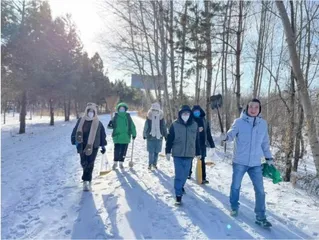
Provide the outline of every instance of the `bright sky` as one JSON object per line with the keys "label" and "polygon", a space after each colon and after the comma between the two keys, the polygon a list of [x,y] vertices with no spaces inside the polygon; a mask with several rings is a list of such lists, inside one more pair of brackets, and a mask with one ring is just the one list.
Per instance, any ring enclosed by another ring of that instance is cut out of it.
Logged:
{"label": "bright sky", "polygon": [[[99,44],[101,34],[108,34],[108,28],[104,26],[107,24],[114,23],[111,18],[112,18],[112,14],[103,14],[103,20],[101,16],[101,11],[105,12],[106,11],[104,0],[48,0],[51,6],[52,14],[54,18],[58,16],[64,15],[68,13],[72,15],[72,18],[76,25],[85,50],[89,53],[89,57],[93,56],[95,52],[98,52],[103,59],[104,63],[105,70],[108,70],[109,74],[108,75],[113,82],[116,79],[124,79],[128,81],[129,77],[121,73],[121,71],[115,69],[111,62],[103,56],[107,55],[104,48]],[[104,6],[103,8],[100,6]]]}
{"label": "bright sky", "polygon": [[53,17],[58,17],[56,16],[64,15],[68,13],[72,15],[72,18],[78,27],[79,33],[85,49],[91,57],[96,51],[99,51],[99,47],[96,43],[95,39],[99,33],[103,26],[103,22],[99,16],[98,17],[96,6],[92,0],[48,0],[51,6]]}
{"label": "bright sky", "polygon": [[102,20],[101,12],[106,13],[109,9],[105,6],[107,6],[103,1],[116,1],[114,0],[48,0],[51,6],[52,12],[53,17],[64,15],[68,13],[72,15],[72,18],[77,26],[79,34],[84,45],[84,48],[88,53],[91,58],[95,52],[99,52],[104,62],[105,69],[107,69],[109,73],[108,75],[111,81],[118,79],[124,79],[128,83],[130,83],[130,76],[126,75],[123,71],[117,70],[116,68],[110,59],[102,56],[107,56],[108,54],[103,47],[98,43],[101,42],[100,35],[103,33],[104,36],[111,36],[112,33],[109,27],[114,27],[114,24],[116,24],[116,19],[112,19],[113,14],[111,12],[104,14]]}

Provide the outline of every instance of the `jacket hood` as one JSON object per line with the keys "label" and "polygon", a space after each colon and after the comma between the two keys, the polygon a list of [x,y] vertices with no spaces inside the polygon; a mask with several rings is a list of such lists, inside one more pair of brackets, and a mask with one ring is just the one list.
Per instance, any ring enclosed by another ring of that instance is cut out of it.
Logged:
{"label": "jacket hood", "polygon": [[194,105],[192,109],[192,112],[196,111],[194,110],[199,110],[200,112],[200,118],[202,118],[206,116],[205,112],[204,111],[201,107],[200,105]]}
{"label": "jacket hood", "polygon": [[128,109],[128,105],[126,103],[122,102],[120,103],[116,106],[116,111],[118,112],[120,107],[124,107],[126,112]]}
{"label": "jacket hood", "polygon": [[182,123],[184,123],[183,119],[181,117],[182,113],[185,112],[189,112],[190,114],[190,116],[186,124],[188,125],[192,123],[193,119],[193,116],[192,111],[190,107],[191,106],[186,105],[182,105],[178,113],[178,120]]}

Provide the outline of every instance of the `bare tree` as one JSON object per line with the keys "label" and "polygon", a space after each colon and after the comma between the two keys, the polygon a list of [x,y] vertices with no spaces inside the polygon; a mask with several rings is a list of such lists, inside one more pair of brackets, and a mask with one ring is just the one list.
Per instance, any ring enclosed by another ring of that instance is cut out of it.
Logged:
{"label": "bare tree", "polygon": [[296,50],[295,37],[284,5],[282,1],[276,1],[276,3],[283,25],[285,32],[286,38],[288,45],[288,49],[290,54],[290,58],[298,89],[303,107],[306,117],[307,127],[309,138],[310,145],[312,152],[315,165],[316,166],[317,176],[319,176],[319,144],[313,111],[307,87],[300,65],[300,61]]}

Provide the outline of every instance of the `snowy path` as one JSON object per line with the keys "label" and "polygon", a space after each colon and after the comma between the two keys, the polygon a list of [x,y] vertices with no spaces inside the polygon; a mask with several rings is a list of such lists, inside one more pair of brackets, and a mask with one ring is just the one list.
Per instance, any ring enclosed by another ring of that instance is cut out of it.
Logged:
{"label": "snowy path", "polygon": [[[265,180],[266,197],[269,220],[275,225],[271,231],[262,229],[254,224],[254,192],[248,177],[245,177],[242,186],[240,216],[236,218],[229,217],[228,195],[231,178],[231,166],[228,161],[222,161],[223,155],[222,149],[217,149],[216,166],[207,168],[210,184],[206,186],[198,186],[193,179],[186,183],[186,194],[183,199],[184,205],[180,207],[174,207],[173,180],[173,163],[163,158],[159,158],[159,170],[150,172],[147,169],[147,159],[146,144],[142,137],[144,120],[134,117],[138,132],[134,152],[134,168],[130,170],[127,166],[124,170],[115,170],[103,177],[98,176],[101,154],[97,158],[94,172],[93,193],[83,192],[81,188],[81,167],[74,146],[70,145],[70,134],[75,124],[75,119],[70,123],[58,122],[53,128],[42,123],[31,125],[26,135],[17,135],[17,124],[2,128],[2,238],[22,238],[99,239],[114,238],[118,239],[135,238],[188,238],[192,239],[213,238],[237,238],[244,239],[261,238],[282,239],[319,238],[319,212],[318,199],[309,196],[303,191],[294,189],[288,184],[273,185],[269,180]],[[107,149],[108,159],[112,159],[113,148],[108,130],[108,144]],[[109,116],[101,116],[104,125],[108,124]],[[130,146],[127,154],[130,155]]]}

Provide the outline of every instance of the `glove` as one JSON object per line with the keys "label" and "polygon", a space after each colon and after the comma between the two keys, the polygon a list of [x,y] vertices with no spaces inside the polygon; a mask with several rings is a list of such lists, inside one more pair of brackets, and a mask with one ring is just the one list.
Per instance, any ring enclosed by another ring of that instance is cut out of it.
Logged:
{"label": "glove", "polygon": [[101,146],[101,151],[99,151],[103,154],[105,154],[106,150],[107,149],[103,146],[102,148]]}
{"label": "glove", "polygon": [[133,136],[132,139],[135,140],[136,136]]}
{"label": "glove", "polygon": [[112,120],[110,120],[107,127],[113,128],[111,127],[113,127],[113,123]]}
{"label": "glove", "polygon": [[266,158],[266,163],[270,166],[274,165],[274,163],[273,158]]}
{"label": "glove", "polygon": [[198,155],[194,157],[198,158],[196,159],[201,159],[201,155]]}
{"label": "glove", "polygon": [[146,138],[147,137],[143,137],[144,141]]}
{"label": "glove", "polygon": [[168,153],[166,154],[166,158],[169,162],[170,161],[171,155],[172,154]]}
{"label": "glove", "polygon": [[221,133],[220,136],[220,140],[222,141],[226,141],[227,139],[227,134],[223,133]]}

